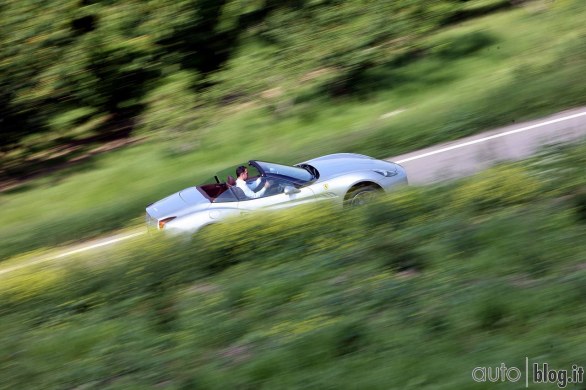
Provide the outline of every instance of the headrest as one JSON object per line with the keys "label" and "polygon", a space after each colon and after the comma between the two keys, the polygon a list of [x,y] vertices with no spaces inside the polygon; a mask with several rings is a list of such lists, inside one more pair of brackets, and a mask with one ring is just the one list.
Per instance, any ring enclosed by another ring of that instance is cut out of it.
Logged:
{"label": "headrest", "polygon": [[228,175],[227,177],[226,184],[229,186],[234,186],[236,185],[236,181],[232,176]]}

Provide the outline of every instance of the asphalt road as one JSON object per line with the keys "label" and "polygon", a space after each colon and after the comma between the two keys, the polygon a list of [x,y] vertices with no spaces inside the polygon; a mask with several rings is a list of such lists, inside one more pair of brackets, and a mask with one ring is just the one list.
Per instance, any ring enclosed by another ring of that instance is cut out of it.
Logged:
{"label": "asphalt road", "polygon": [[[397,162],[406,168],[410,184],[427,184],[467,176],[487,168],[499,162],[523,159],[533,154],[540,148],[547,144],[569,142],[586,137],[586,107],[566,111],[538,120],[511,125],[454,141],[437,145],[403,155],[387,158],[386,160]],[[145,229],[122,233],[77,244],[64,249],[59,249],[30,260],[0,270],[0,275],[34,264],[60,259],[71,255],[139,237],[147,233]]]}
{"label": "asphalt road", "polygon": [[454,141],[437,145],[406,154],[389,158],[387,160],[397,162],[406,168],[410,184],[425,184],[467,176],[487,168],[499,162],[519,160],[528,157],[547,144],[569,142],[586,136],[586,107],[570,110],[537,120],[511,125]]}

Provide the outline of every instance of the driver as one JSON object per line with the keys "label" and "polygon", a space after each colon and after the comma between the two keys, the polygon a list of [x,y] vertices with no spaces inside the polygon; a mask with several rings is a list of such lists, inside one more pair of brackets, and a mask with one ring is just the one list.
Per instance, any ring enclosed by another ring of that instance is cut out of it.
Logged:
{"label": "driver", "polygon": [[263,188],[256,192],[251,189],[258,187],[261,181],[260,176],[256,181],[249,183],[245,182],[248,178],[248,169],[244,166],[239,166],[236,170],[236,175],[237,177],[236,182],[236,186],[242,190],[247,197],[253,199],[262,197],[267,189],[271,186],[267,180]]}

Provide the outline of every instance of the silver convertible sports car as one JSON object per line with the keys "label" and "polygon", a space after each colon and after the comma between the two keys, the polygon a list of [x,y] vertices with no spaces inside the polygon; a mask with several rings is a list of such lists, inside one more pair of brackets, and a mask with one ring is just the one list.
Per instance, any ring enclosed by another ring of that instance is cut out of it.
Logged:
{"label": "silver convertible sports car", "polygon": [[187,188],[150,205],[146,209],[146,220],[149,228],[174,232],[186,232],[193,233],[205,226],[222,221],[227,218],[237,216],[261,209],[278,209],[321,200],[329,200],[342,205],[358,205],[367,202],[379,191],[388,191],[398,186],[407,184],[407,177],[404,168],[397,164],[358,154],[340,153],[316,158],[293,166],[289,166],[255,160],[215,175],[207,184]]}

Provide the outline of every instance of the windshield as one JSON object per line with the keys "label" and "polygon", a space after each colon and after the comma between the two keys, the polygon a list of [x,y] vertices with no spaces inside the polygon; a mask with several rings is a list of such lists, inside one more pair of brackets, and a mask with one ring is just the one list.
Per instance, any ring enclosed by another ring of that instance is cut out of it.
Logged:
{"label": "windshield", "polygon": [[310,172],[305,169],[301,168],[265,162],[255,161],[255,162],[260,168],[264,174],[269,176],[274,175],[282,176],[291,180],[298,184],[302,184],[314,179],[314,176]]}

